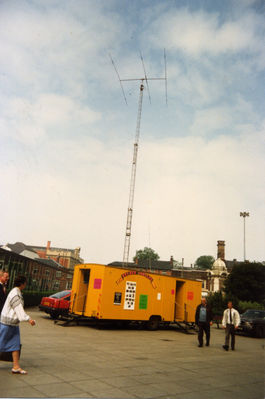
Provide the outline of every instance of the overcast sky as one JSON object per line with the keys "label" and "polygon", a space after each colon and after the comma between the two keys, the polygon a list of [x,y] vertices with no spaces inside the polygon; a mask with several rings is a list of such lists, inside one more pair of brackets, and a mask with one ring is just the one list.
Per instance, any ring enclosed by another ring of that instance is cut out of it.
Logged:
{"label": "overcast sky", "polygon": [[249,211],[251,216],[246,219],[246,259],[260,261],[265,260],[264,144],[265,132],[264,68],[265,62],[264,37],[265,1],[237,0],[170,0],[57,0],[0,0],[0,166],[1,174],[0,207],[0,244],[23,242],[30,245],[45,245],[49,239],[53,246],[70,248],[81,247],[81,255],[86,262],[105,263],[122,260],[129,193],[130,175],[135,134],[140,82],[123,83],[127,102],[126,106],[117,76],[109,58],[110,53],[122,78],[144,78],[139,51],[143,54],[147,76],[164,77],[164,47],[167,53],[168,87],[168,107],[165,103],[164,81],[150,81],[151,105],[145,87],[142,113],[131,242],[130,261],[138,249],[151,246],[166,261],[171,256],[189,266],[201,255],[216,255],[217,240],[226,240],[226,259],[243,259],[243,220],[239,211]]}

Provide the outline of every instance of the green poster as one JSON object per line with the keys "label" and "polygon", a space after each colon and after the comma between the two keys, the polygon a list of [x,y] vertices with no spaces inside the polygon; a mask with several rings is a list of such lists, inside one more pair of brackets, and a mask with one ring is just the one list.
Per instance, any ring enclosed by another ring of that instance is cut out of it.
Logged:
{"label": "green poster", "polygon": [[139,302],[139,309],[147,309],[148,295],[140,295]]}

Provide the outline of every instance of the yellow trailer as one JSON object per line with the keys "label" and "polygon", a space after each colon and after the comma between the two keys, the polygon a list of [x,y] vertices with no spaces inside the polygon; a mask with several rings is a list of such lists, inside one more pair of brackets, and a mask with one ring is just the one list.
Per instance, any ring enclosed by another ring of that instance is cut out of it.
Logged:
{"label": "yellow trailer", "polygon": [[70,305],[70,311],[73,315],[86,317],[100,320],[135,321],[147,322],[147,326],[151,329],[156,329],[161,322],[168,323],[177,322],[194,323],[196,306],[201,302],[201,282],[163,275],[149,271],[98,264],[81,264],[76,266],[74,272]]}

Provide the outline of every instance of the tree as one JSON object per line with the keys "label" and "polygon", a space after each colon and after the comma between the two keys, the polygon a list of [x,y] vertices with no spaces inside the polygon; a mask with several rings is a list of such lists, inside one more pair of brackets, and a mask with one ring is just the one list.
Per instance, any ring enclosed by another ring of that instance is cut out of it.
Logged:
{"label": "tree", "polygon": [[226,304],[225,299],[220,291],[212,293],[210,293],[207,297],[207,302],[208,304],[211,308],[214,315],[222,315],[225,308],[226,308]]}
{"label": "tree", "polygon": [[223,315],[223,312],[227,307],[228,300],[233,302],[233,307],[237,309],[239,309],[239,302],[238,298],[233,295],[223,295],[222,291],[217,291],[219,292],[210,293],[207,297],[207,302],[208,304],[211,308],[214,315],[219,315],[219,316]]}
{"label": "tree", "polygon": [[206,255],[202,256],[201,256],[196,260],[195,265],[195,267],[198,269],[204,270],[211,269],[213,264],[215,260],[212,256]]}
{"label": "tree", "polygon": [[248,301],[257,302],[261,303],[265,301],[265,266],[260,263],[242,263],[234,266],[231,272],[225,282],[225,291],[227,295],[236,296],[239,300],[244,301]]}
{"label": "tree", "polygon": [[151,248],[145,247],[144,248],[143,250],[137,250],[136,253],[135,257],[133,258],[134,262],[136,262],[140,264],[144,264],[144,263],[148,265],[148,263],[153,263],[151,262],[156,261],[159,259],[159,255]]}

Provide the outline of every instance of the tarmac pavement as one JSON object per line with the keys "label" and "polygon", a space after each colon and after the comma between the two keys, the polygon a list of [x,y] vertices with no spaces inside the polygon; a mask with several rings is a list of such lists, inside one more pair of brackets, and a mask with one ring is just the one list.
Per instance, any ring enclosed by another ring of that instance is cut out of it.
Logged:
{"label": "tarmac pavement", "polygon": [[236,335],[236,351],[223,351],[224,331],[213,326],[211,330],[211,343],[209,347],[198,348],[197,336],[193,334],[186,334],[173,329],[153,331],[130,329],[99,329],[84,324],[78,326],[74,324],[64,327],[60,323],[56,324],[45,314],[36,308],[31,308],[26,310],[37,323],[34,328],[27,323],[20,324],[22,347],[21,366],[28,371],[28,375],[11,375],[11,363],[0,362],[0,397],[36,397],[109,398],[113,399],[120,398],[130,399],[137,398],[183,399],[218,398],[264,399],[264,339],[260,339]]}

